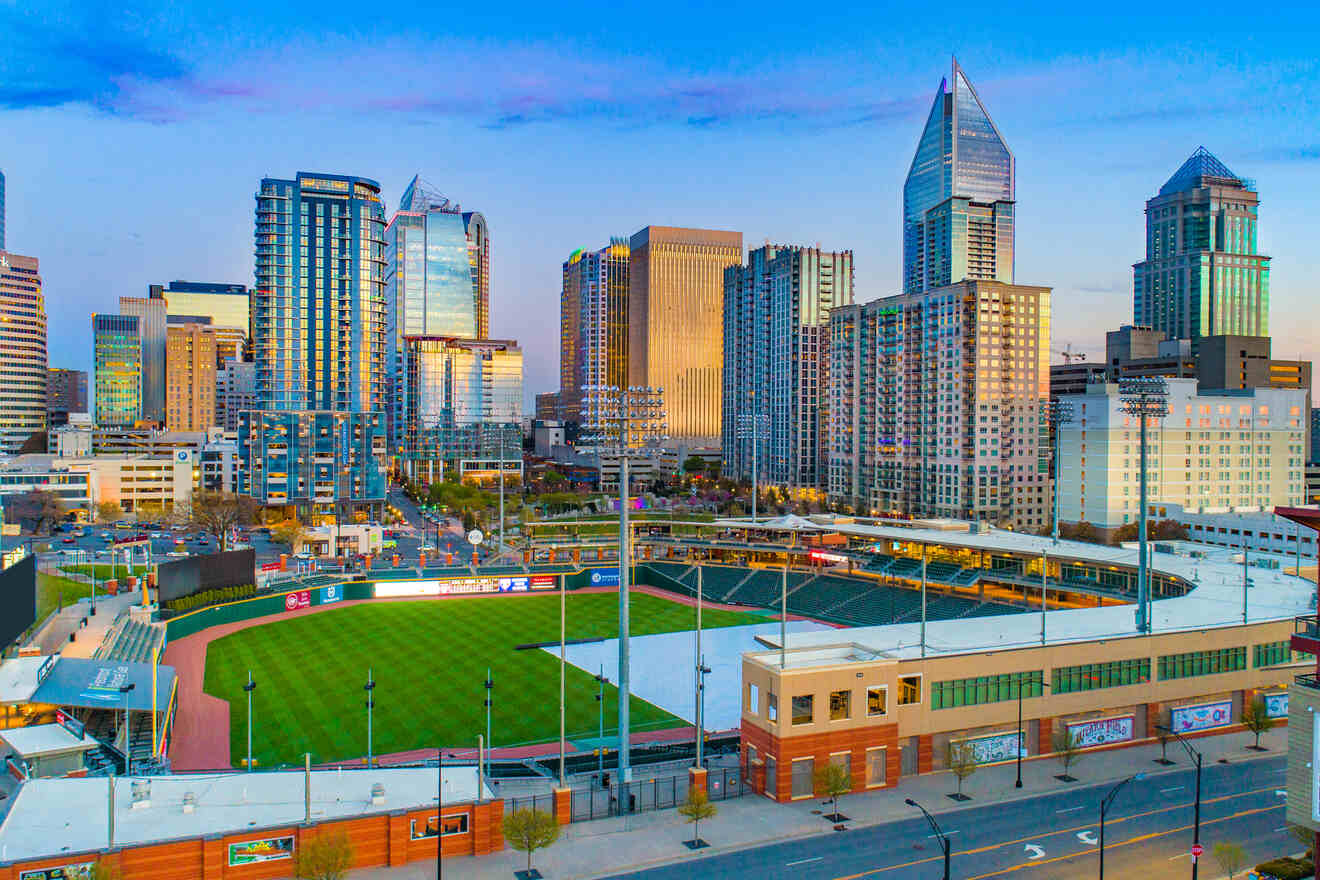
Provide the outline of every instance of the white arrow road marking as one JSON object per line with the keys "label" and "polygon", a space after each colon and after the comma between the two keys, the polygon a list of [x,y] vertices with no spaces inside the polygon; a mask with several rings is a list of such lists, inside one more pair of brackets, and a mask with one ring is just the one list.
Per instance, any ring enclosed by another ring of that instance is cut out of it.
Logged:
{"label": "white arrow road marking", "polygon": [[1287,793],[1286,790],[1275,790],[1275,794],[1280,797],[1286,797]]}
{"label": "white arrow road marking", "polygon": [[1024,851],[1028,859],[1033,860],[1038,859],[1044,856],[1045,852],[1041,847],[1032,844],[1028,844],[1024,846]]}
{"label": "white arrow road marking", "polygon": [[1078,832],[1076,835],[1080,841],[1088,845],[1098,845],[1098,840],[1094,832],[1086,831]]}

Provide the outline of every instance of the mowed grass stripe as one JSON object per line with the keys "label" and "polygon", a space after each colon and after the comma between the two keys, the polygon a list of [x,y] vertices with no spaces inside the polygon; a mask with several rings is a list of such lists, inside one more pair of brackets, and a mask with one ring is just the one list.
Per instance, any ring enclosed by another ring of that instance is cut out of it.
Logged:
{"label": "mowed grass stripe", "polygon": [[[259,766],[298,763],[309,750],[315,763],[362,757],[366,751],[365,683],[369,666],[376,680],[373,748],[379,754],[425,748],[475,745],[477,735],[486,733],[483,683],[489,666],[495,683],[491,728],[495,747],[554,741],[558,736],[559,658],[538,650],[515,651],[516,644],[559,640],[559,596],[549,595],[361,604],[266,624],[234,633],[209,644],[205,692],[231,703],[231,752],[236,765],[246,754],[246,696],[242,690],[249,667],[258,683],[254,701],[253,752]],[[567,638],[614,638],[617,634],[617,596],[609,594],[570,594],[567,599]],[[695,608],[653,596],[635,593],[629,606],[634,636],[694,628]],[[595,737],[598,729],[597,684],[592,674],[569,666],[566,675],[566,725],[570,737]],[[680,719],[634,696],[631,710],[633,729],[640,731],[679,725]],[[763,622],[761,615],[706,609],[702,626],[717,627]],[[605,735],[616,732],[618,690],[611,684],[605,687]],[[685,674],[681,662],[673,674]]]}

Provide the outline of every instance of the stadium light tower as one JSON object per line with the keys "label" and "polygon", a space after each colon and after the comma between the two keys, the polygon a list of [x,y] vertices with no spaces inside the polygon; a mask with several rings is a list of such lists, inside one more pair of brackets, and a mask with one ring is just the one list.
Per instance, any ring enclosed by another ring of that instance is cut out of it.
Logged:
{"label": "stadium light tower", "polygon": [[630,496],[629,457],[657,453],[657,444],[665,439],[664,389],[645,386],[616,386],[584,385],[586,442],[594,445],[602,463],[606,454],[612,452],[618,457],[620,498],[619,536],[619,657],[618,688],[620,811],[629,811],[632,774],[630,760],[630,715],[629,592],[631,553],[631,538],[628,511]]}
{"label": "stadium light tower", "polygon": [[1137,417],[1140,424],[1139,437],[1139,562],[1136,622],[1138,631],[1148,633],[1151,629],[1151,619],[1147,535],[1147,487],[1148,483],[1147,430],[1149,420],[1164,417],[1168,414],[1168,387],[1165,379],[1158,377],[1133,377],[1120,380],[1120,411]]}
{"label": "stadium light tower", "polygon": [[1060,537],[1060,503],[1061,491],[1060,468],[1062,444],[1061,425],[1072,420],[1074,412],[1073,404],[1067,400],[1054,399],[1049,402],[1047,417],[1055,436],[1055,443],[1053,467],[1054,510],[1052,535],[1053,543],[1058,544]]}
{"label": "stadium light tower", "polygon": [[247,771],[252,772],[252,717],[253,693],[257,686],[252,676],[250,668],[248,671],[248,680],[243,689],[247,695]]}
{"label": "stadium light tower", "polygon": [[736,439],[750,439],[752,450],[752,504],[751,515],[754,523],[757,516],[758,494],[758,453],[759,441],[768,439],[768,417],[758,410],[755,390],[751,390],[751,412],[737,415]]}

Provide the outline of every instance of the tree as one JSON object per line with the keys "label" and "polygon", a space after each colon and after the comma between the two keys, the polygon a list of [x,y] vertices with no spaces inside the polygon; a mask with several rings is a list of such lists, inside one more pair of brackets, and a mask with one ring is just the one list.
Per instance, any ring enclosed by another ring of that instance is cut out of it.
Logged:
{"label": "tree", "polygon": [[550,468],[545,471],[542,477],[542,481],[553,489],[554,489],[566,482],[566,477],[561,473],[554,469]]}
{"label": "tree", "polygon": [[314,837],[304,838],[296,849],[294,859],[294,876],[300,880],[341,880],[352,866],[353,850],[348,836],[343,830],[335,832],[323,831]]}
{"label": "tree", "polygon": [[950,771],[956,776],[958,787],[955,797],[956,801],[968,799],[962,792],[964,780],[977,772],[978,766],[974,750],[971,744],[964,742],[950,742],[948,749],[948,764]]}
{"label": "tree", "polygon": [[1077,735],[1065,725],[1061,725],[1054,732],[1052,737],[1053,749],[1058,759],[1063,765],[1063,773],[1056,778],[1066,782],[1076,781],[1069,772],[1072,765],[1081,759],[1081,745]]}
{"label": "tree", "polygon": [[850,773],[843,765],[831,761],[816,770],[814,776],[815,787],[825,795],[832,799],[833,809],[832,815],[825,818],[837,822],[842,820],[838,811],[838,796],[852,792],[853,780]]}
{"label": "tree", "polygon": [[690,823],[694,824],[694,835],[691,846],[695,849],[702,845],[699,833],[699,824],[702,820],[711,818],[717,814],[717,808],[709,799],[707,791],[703,788],[694,785],[689,788],[687,800],[682,804],[678,806],[678,812]]}
{"label": "tree", "polygon": [[109,860],[95,862],[86,876],[86,880],[122,880],[122,873]]}
{"label": "tree", "polygon": [[45,490],[32,490],[11,501],[13,517],[31,522],[33,534],[37,533],[63,519],[68,509],[63,499],[52,492]]}
{"label": "tree", "polygon": [[692,455],[685,459],[682,466],[684,473],[691,476],[701,472],[705,469],[705,461],[700,456]]}
{"label": "tree", "polygon": [[107,501],[98,502],[95,509],[96,515],[96,520],[101,523],[105,523],[114,521],[118,519],[124,514],[119,502]]}
{"label": "tree", "polygon": [[1227,873],[1228,880],[1232,880],[1235,875],[1245,865],[1246,857],[1244,848],[1239,844],[1228,842],[1220,842],[1213,845],[1213,854],[1221,869]]}
{"label": "tree", "polygon": [[1275,727],[1275,719],[1269,717],[1264,699],[1257,696],[1252,702],[1243,708],[1241,721],[1244,727],[1255,736],[1254,750],[1261,751],[1265,750],[1259,743],[1260,735]]}
{"label": "tree", "polygon": [[252,524],[256,511],[256,503],[251,497],[209,490],[195,490],[189,502],[180,510],[180,514],[193,528],[215,535],[222,551],[227,550],[230,531],[236,527]]}
{"label": "tree", "polygon": [[534,851],[551,845],[559,838],[560,828],[554,816],[549,813],[533,809],[516,809],[504,816],[502,823],[503,834],[506,841],[514,850],[527,852],[527,872],[532,870],[532,858]]}
{"label": "tree", "polygon": [[1066,539],[1092,543],[1098,543],[1099,531],[1094,525],[1086,521],[1076,523],[1060,523],[1060,535]]}
{"label": "tree", "polygon": [[306,529],[295,517],[274,526],[271,530],[271,538],[273,542],[288,545],[291,553],[297,553],[299,545],[305,541],[308,534]]}

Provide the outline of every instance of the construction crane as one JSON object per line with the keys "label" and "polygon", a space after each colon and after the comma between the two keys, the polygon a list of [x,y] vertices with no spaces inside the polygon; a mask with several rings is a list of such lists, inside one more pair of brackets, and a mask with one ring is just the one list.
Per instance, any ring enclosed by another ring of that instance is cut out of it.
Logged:
{"label": "construction crane", "polygon": [[1072,364],[1074,360],[1079,361],[1086,361],[1086,354],[1083,352],[1074,352],[1070,343],[1068,343],[1063,350],[1056,351],[1055,353],[1062,356],[1066,364]]}

